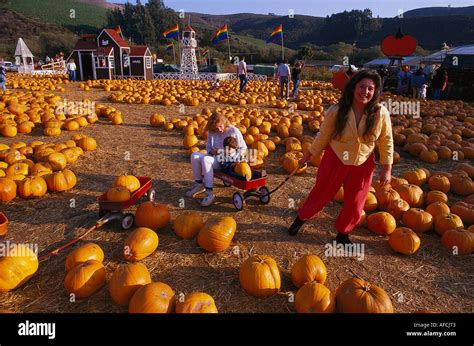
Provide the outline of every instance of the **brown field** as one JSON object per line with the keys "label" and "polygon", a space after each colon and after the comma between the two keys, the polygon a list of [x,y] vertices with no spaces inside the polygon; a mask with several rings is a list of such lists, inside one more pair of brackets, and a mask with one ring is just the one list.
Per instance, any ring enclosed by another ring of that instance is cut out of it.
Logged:
{"label": "brown field", "polygon": [[[224,188],[222,183],[216,181],[215,191],[218,196],[215,204],[207,209],[199,206],[198,201],[185,199],[185,210],[198,210],[206,217],[213,215],[229,215],[236,219],[238,226],[231,248],[219,254],[206,254],[194,240],[181,240],[173,232],[170,224],[158,232],[160,241],[157,251],[142,261],[149,270],[153,281],[165,282],[178,293],[205,292],[213,296],[220,313],[255,312],[284,313],[295,311],[289,295],[297,292],[289,276],[292,265],[304,254],[315,254],[321,257],[328,269],[327,287],[333,291],[347,278],[358,276],[385,289],[391,298],[396,312],[409,313],[421,309],[430,309],[442,312],[474,312],[474,262],[472,256],[454,256],[442,247],[439,236],[433,232],[421,235],[422,243],[418,252],[411,256],[395,254],[390,248],[385,237],[377,236],[365,229],[356,229],[352,234],[353,241],[365,244],[365,258],[360,261],[355,258],[325,256],[325,244],[332,241],[335,234],[333,223],[341,207],[333,201],[295,237],[289,236],[286,230],[296,214],[290,203],[305,197],[315,182],[316,167],[310,167],[306,174],[294,177],[272,196],[271,204],[264,206],[258,201],[249,201],[242,212],[236,212],[232,204],[233,187]],[[149,116],[157,111],[169,118],[178,116],[178,106],[112,104],[123,113],[124,124],[118,127],[102,120],[80,131],[97,139],[98,150],[84,154],[71,168],[78,176],[78,185],[71,192],[50,194],[38,200],[17,199],[0,207],[10,218],[9,232],[2,241],[38,243],[40,253],[44,253],[81,234],[98,220],[98,207],[96,197],[108,189],[117,175],[128,174],[151,176],[158,200],[169,205],[173,217],[182,211],[180,201],[192,181],[189,157],[182,145],[182,133],[174,131],[170,132],[149,126]],[[19,312],[126,312],[127,308],[116,305],[111,299],[106,286],[89,298],[71,302],[63,287],[65,255],[84,241],[40,264],[39,270],[27,284],[12,292],[0,294],[0,307]],[[251,254],[262,254],[272,256],[281,268],[283,278],[281,293],[269,298],[261,299],[246,295],[239,283],[239,266]],[[116,267],[125,262],[122,256],[122,246],[127,235],[118,224],[107,224],[85,238],[100,245],[106,254],[105,262],[108,280]],[[67,92],[59,94],[69,100],[81,100],[85,97],[103,103],[109,103],[107,96],[111,93],[96,89],[84,92],[74,83],[65,86]],[[284,149],[280,148],[265,163],[270,190],[287,176],[277,161]],[[452,169],[453,163],[444,161],[435,166],[423,163],[404,154],[401,163],[394,166],[394,175],[398,176],[403,170],[413,166],[439,170]],[[9,139],[1,138],[0,142],[8,144],[21,141],[43,140],[47,142],[64,142],[73,134],[65,131],[59,137],[45,138],[37,128],[32,134]],[[226,106],[219,104],[205,104],[198,107],[187,107],[187,115],[199,112],[202,107],[216,108]],[[70,207],[72,198],[76,207]]]}

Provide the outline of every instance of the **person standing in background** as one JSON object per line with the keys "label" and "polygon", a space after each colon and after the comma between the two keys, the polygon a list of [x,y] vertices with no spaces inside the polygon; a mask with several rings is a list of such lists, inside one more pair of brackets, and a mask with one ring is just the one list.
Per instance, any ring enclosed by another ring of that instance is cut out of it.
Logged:
{"label": "person standing in background", "polygon": [[289,82],[290,74],[290,68],[288,64],[288,60],[286,58],[279,66],[277,72],[277,79],[279,80],[280,90],[280,99],[283,99],[284,88],[286,88],[285,95],[285,99],[289,99],[289,90],[290,80]]}
{"label": "person standing in background", "polygon": [[442,69],[438,69],[432,81],[431,86],[433,90],[433,99],[436,100],[440,100],[441,98],[441,94],[446,88],[448,81],[448,76],[447,71],[446,71]]}
{"label": "person standing in background", "polygon": [[74,61],[74,59],[70,59],[66,67],[68,72],[69,81],[76,81],[76,65]]}
{"label": "person standing in background", "polygon": [[412,76],[411,80],[412,90],[412,94],[413,98],[418,99],[422,98],[423,85],[427,82],[426,81],[425,77],[421,68],[419,68]]}
{"label": "person standing in background", "polygon": [[302,68],[304,67],[304,62],[297,62],[293,68],[292,71],[291,75],[293,83],[293,91],[292,96],[295,100],[297,97],[300,81]]}
{"label": "person standing in background", "polygon": [[3,59],[2,59],[0,63],[0,88],[4,90],[6,90],[6,84],[7,80],[6,75],[6,70],[5,65]]}
{"label": "person standing in background", "polygon": [[238,68],[238,74],[240,82],[240,88],[239,88],[241,93],[243,92],[248,81],[247,68],[246,62],[245,61],[245,57],[241,57],[243,58],[239,61]]}

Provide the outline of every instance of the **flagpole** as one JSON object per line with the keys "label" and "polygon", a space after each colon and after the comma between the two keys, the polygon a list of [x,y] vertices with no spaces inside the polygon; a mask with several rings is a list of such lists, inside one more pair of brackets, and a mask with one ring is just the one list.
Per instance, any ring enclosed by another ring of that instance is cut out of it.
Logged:
{"label": "flagpole", "polygon": [[231,60],[231,56],[230,45],[229,32],[227,32],[228,49],[229,59],[229,63]]}
{"label": "flagpole", "polygon": [[173,49],[174,63],[176,66],[176,61],[175,46],[173,42]]}
{"label": "flagpole", "polygon": [[282,29],[281,38],[282,54],[282,61],[284,61],[284,50],[283,35],[283,31]]}

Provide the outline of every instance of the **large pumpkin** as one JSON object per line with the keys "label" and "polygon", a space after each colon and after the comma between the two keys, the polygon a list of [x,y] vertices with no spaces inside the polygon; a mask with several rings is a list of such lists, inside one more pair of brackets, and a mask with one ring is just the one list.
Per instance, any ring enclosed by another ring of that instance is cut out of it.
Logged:
{"label": "large pumpkin", "polygon": [[19,195],[23,198],[38,198],[43,196],[47,191],[47,185],[45,180],[40,176],[30,176],[32,177],[27,177],[20,182],[18,186],[18,191]]}
{"label": "large pumpkin", "polygon": [[139,288],[151,282],[151,277],[145,265],[141,263],[132,263],[124,265],[120,265],[113,274],[109,283],[109,292],[113,300],[120,305],[127,305],[134,294]]}
{"label": "large pumpkin", "polygon": [[291,173],[295,171],[298,168],[298,170],[297,170],[295,174],[301,174],[305,172],[307,167],[307,164],[306,164],[299,168],[298,167],[298,163],[301,158],[303,157],[303,153],[298,151],[292,151],[285,153],[281,158],[281,163],[284,169],[287,173]]}
{"label": "large pumpkin", "polygon": [[387,211],[389,203],[400,199],[400,194],[399,196],[398,192],[391,188],[379,188],[381,189],[376,189],[376,197],[378,202],[378,206],[379,210],[386,211]]}
{"label": "large pumpkin", "polygon": [[67,160],[64,154],[57,152],[56,153],[50,154],[47,159],[47,161],[50,165],[53,171],[60,171],[66,168],[67,162]]}
{"label": "large pumpkin", "polygon": [[409,184],[420,186],[426,183],[427,179],[427,176],[425,171],[420,168],[413,168],[402,173],[402,177],[407,180]]}
{"label": "large pumpkin", "polygon": [[102,263],[104,259],[104,253],[100,246],[94,243],[88,243],[76,249],[71,252],[67,255],[65,263],[66,271],[69,271],[80,264],[90,260],[93,260]]}
{"label": "large pumpkin", "polygon": [[152,254],[157,248],[159,243],[159,239],[157,234],[152,230],[148,228],[144,227],[139,227],[132,232],[128,237],[125,242],[124,248],[123,250],[124,258],[129,261],[138,261]]}
{"label": "large pumpkin", "polygon": [[367,213],[369,213],[377,209],[377,205],[378,205],[377,199],[374,193],[370,192],[368,192],[364,206],[364,211]]}
{"label": "large pumpkin", "polygon": [[470,204],[461,201],[454,204],[451,209],[452,213],[458,215],[464,223],[468,226],[472,224],[474,224],[474,204]]}
{"label": "large pumpkin", "polygon": [[441,241],[443,246],[454,253],[463,255],[467,255],[472,253],[474,248],[474,234],[462,228],[456,228],[445,231],[442,237]]}
{"label": "large pumpkin", "polygon": [[466,175],[466,176],[458,174],[452,176],[450,180],[451,186],[451,191],[457,195],[466,196],[471,194],[474,193],[474,183],[470,177]]}
{"label": "large pumpkin", "polygon": [[117,186],[118,187],[113,187],[108,190],[106,196],[107,196],[107,200],[113,202],[124,202],[129,200],[131,196],[131,195],[130,191],[126,188],[125,187]]}
{"label": "large pumpkin", "polygon": [[186,213],[183,213],[177,216],[173,223],[173,230],[177,236],[183,239],[191,239],[195,237],[204,226],[204,220],[199,212],[190,212]]}
{"label": "large pumpkin", "polygon": [[185,296],[183,301],[178,300],[176,304],[176,313],[218,313],[218,310],[215,304],[214,298],[205,293],[199,292],[195,292]]}
{"label": "large pumpkin", "polygon": [[64,286],[67,293],[73,294],[78,298],[84,298],[93,294],[105,284],[106,278],[106,271],[101,261],[89,260],[76,266],[65,275]]}
{"label": "large pumpkin", "polygon": [[390,201],[387,208],[387,212],[389,212],[397,221],[402,219],[404,213],[410,209],[409,203],[402,199],[397,199],[399,200],[394,200]]}
{"label": "large pumpkin", "polygon": [[44,178],[47,184],[49,191],[55,192],[59,192],[71,190],[77,183],[77,179],[75,175],[72,171],[68,169],[64,169],[63,171],[59,171],[51,174],[44,175]]}
{"label": "large pumpkin", "polygon": [[367,226],[369,230],[377,234],[382,235],[389,235],[395,230],[396,226],[396,221],[394,217],[390,214],[386,212],[379,212],[371,214],[367,217]]}
{"label": "large pumpkin", "polygon": [[433,191],[429,191],[426,195],[425,201],[426,205],[433,204],[431,203],[438,202],[443,202],[447,204],[448,202],[448,196],[443,192],[442,191],[432,190]]}
{"label": "large pumpkin", "polygon": [[77,144],[82,150],[87,151],[92,151],[96,150],[97,146],[96,140],[94,138],[90,137],[84,137],[80,139],[79,139],[77,143]]}
{"label": "large pumpkin", "polygon": [[423,204],[423,191],[420,187],[413,184],[404,184],[402,185],[396,186],[394,189],[399,193],[400,197],[408,203],[412,208],[415,207],[421,207]]}
{"label": "large pumpkin", "polygon": [[271,257],[262,255],[253,255],[243,262],[240,268],[239,278],[242,287],[249,295],[260,297],[267,297],[276,294],[280,290],[281,284],[281,278],[279,268],[275,261]]}
{"label": "large pumpkin", "polygon": [[205,250],[209,252],[221,252],[228,248],[230,245],[234,235],[237,228],[237,225],[235,221],[232,217],[226,216],[227,217],[211,218],[205,223],[203,227],[199,232],[197,239],[199,246]]}
{"label": "large pumpkin", "polygon": [[17,195],[17,187],[16,183],[12,180],[8,178],[0,178],[0,202],[7,203],[14,199]]}
{"label": "large pumpkin", "polygon": [[291,271],[291,278],[293,283],[297,288],[302,287],[305,283],[315,281],[319,283],[324,284],[326,280],[327,276],[327,271],[326,267],[324,263],[318,256],[314,255],[303,255],[294,265]]}
{"label": "large pumpkin", "polygon": [[121,176],[117,176],[113,184],[113,187],[124,187],[126,188],[132,193],[139,189],[140,187],[140,181],[135,176],[129,175],[125,175]]}
{"label": "large pumpkin", "polygon": [[443,193],[448,193],[450,189],[450,183],[449,179],[445,176],[441,175],[437,174],[439,175],[434,175],[429,178],[428,183],[429,186],[431,190],[435,190],[445,192]]}
{"label": "large pumpkin", "polygon": [[155,231],[160,229],[166,226],[170,219],[170,213],[167,205],[156,202],[148,201],[141,204],[138,207],[135,214],[135,222],[137,226],[142,227],[146,227],[151,229]]}
{"label": "large pumpkin", "polygon": [[391,248],[396,252],[401,253],[406,255],[410,255],[416,252],[419,247],[421,242],[419,236],[409,228],[401,227],[396,229],[390,236],[388,242]]}
{"label": "large pumpkin", "polygon": [[251,168],[250,167],[248,163],[244,162],[240,162],[235,165],[234,170],[235,173],[240,175],[244,177],[247,181],[251,180],[252,174]]}
{"label": "large pumpkin", "polygon": [[173,312],[175,305],[175,294],[171,287],[164,283],[158,282],[153,282],[145,285],[138,289],[133,295],[130,301],[129,308],[129,313],[169,313]]}
{"label": "large pumpkin", "polygon": [[308,282],[301,287],[298,291],[295,297],[295,308],[298,313],[332,313],[336,311],[335,297],[333,293],[325,286],[317,282]]}
{"label": "large pumpkin", "polygon": [[418,233],[428,232],[433,226],[433,218],[431,214],[419,208],[412,208],[405,212],[402,218],[404,224],[409,228]]}
{"label": "large pumpkin", "polygon": [[450,213],[450,209],[448,205],[446,203],[442,202],[435,202],[431,204],[430,204],[425,208],[426,212],[430,213],[433,217],[433,220],[437,215],[446,213],[446,214]]}
{"label": "large pumpkin", "polygon": [[417,41],[415,37],[411,35],[406,35],[402,34],[400,28],[399,29],[396,35],[389,35],[384,38],[381,44],[381,50],[385,55],[390,57],[395,56],[399,56],[403,57],[406,56],[410,56],[415,50],[417,46]]}
{"label": "large pumpkin", "polygon": [[454,214],[450,213],[448,214],[441,214],[436,216],[435,219],[434,224],[435,230],[438,234],[442,235],[448,230],[458,228],[463,228],[464,226],[462,221],[460,217]]}
{"label": "large pumpkin", "polygon": [[389,296],[383,289],[364,280],[356,278],[352,278],[343,282],[336,291],[336,297],[337,311],[345,313],[393,313],[393,306]]}
{"label": "large pumpkin", "polygon": [[28,281],[37,271],[39,264],[36,254],[27,244],[9,244],[7,248],[5,248],[7,251],[6,256],[0,257],[0,292],[8,292],[19,287]]}

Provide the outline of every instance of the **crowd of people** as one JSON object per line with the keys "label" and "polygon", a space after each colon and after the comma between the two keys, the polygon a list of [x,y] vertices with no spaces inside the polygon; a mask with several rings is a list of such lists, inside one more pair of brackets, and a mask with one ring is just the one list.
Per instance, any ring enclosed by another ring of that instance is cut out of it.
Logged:
{"label": "crowd of people", "polygon": [[[437,100],[441,99],[443,93],[446,89],[448,84],[448,75],[447,71],[439,67],[432,71],[419,67],[416,71],[412,72],[407,64],[397,73],[397,86],[396,90],[399,95],[410,97],[417,99],[426,99],[429,95],[432,99]],[[381,65],[377,71],[382,79],[382,90],[391,73],[388,68]]]}

